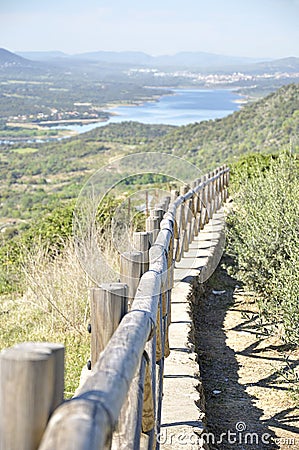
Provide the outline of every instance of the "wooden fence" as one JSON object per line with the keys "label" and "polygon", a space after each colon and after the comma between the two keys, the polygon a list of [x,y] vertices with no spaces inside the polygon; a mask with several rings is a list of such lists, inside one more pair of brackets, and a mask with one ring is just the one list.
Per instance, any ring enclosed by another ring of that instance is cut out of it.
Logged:
{"label": "wooden fence", "polygon": [[164,358],[169,354],[168,336],[171,308],[171,292],[173,285],[173,272],[176,261],[180,261],[193,239],[228,197],[229,168],[222,166],[193,183],[192,188],[182,185],[180,192],[174,191],[151,211],[146,221],[146,232],[134,233],[133,240],[135,251],[121,254],[121,283],[108,283],[92,289],[90,294],[91,308],[91,372],[71,400],[63,401],[64,369],[64,347],[58,344],[44,343],[23,343],[2,351],[0,357],[0,450],[72,450],[127,449],[159,449],[159,444],[156,439],[160,429],[163,387]]}

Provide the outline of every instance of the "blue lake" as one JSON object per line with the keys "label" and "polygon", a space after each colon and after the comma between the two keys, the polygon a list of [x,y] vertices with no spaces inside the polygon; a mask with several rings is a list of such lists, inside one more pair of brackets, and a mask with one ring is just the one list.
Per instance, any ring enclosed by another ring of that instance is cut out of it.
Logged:
{"label": "blue lake", "polygon": [[109,109],[109,112],[114,114],[108,121],[84,125],[76,125],[64,126],[58,127],[74,130],[80,133],[85,132],[97,127],[106,125],[110,123],[119,123],[125,121],[136,121],[148,124],[156,124],[185,125],[190,123],[213,119],[222,118],[236,111],[240,108],[239,100],[243,98],[233,91],[227,90],[207,90],[185,89],[172,89],[174,95],[167,95],[163,96],[157,101],[143,102],[145,103],[135,106],[121,106]]}

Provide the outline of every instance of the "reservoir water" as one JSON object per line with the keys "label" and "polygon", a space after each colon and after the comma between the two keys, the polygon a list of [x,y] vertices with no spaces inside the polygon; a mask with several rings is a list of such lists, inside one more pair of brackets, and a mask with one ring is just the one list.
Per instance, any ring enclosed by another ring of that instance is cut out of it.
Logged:
{"label": "reservoir water", "polygon": [[[104,122],[99,122],[81,125],[61,125],[50,128],[66,129],[72,130],[78,133],[83,133],[98,127],[104,126],[110,123],[119,123],[125,121],[135,121],[148,124],[186,125],[191,123],[220,118],[224,117],[239,109],[244,98],[233,91],[225,89],[206,90],[192,89],[172,89],[173,95],[163,95],[156,101],[149,101],[138,105],[113,107],[108,110],[112,115],[109,120]],[[41,139],[30,139],[18,140],[18,142],[43,142]],[[0,145],[4,143],[9,144],[14,144],[14,142],[0,140]],[[63,139],[65,138],[49,138],[54,141]]]}
{"label": "reservoir water", "polygon": [[190,123],[219,118],[227,116],[240,108],[240,100],[242,97],[233,91],[216,89],[212,90],[184,89],[173,89],[173,95],[167,95],[163,96],[157,101],[145,102],[139,105],[127,106],[120,106],[108,109],[113,114],[109,121],[83,125],[77,125],[63,126],[59,127],[73,130],[80,133],[85,132],[97,127],[106,125],[110,123],[119,123],[125,121],[137,121],[142,123],[151,124],[185,125]]}

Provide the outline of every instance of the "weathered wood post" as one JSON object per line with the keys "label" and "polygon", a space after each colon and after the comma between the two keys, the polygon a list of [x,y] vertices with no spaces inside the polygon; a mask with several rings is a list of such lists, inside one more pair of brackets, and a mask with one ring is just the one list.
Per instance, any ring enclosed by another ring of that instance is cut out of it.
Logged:
{"label": "weathered wood post", "polygon": [[53,395],[51,409],[51,413],[63,402],[64,398],[64,362],[65,350],[63,345],[58,343],[38,342],[26,342],[24,343],[16,344],[13,348],[31,352],[51,352],[54,359],[54,370],[53,391]]}
{"label": "weathered wood post", "polygon": [[169,348],[165,345],[167,342],[166,336],[167,336],[168,291],[169,286],[168,271],[168,261],[167,256],[169,252],[169,247],[172,236],[173,224],[169,219],[165,218],[161,224],[161,231],[154,246],[150,250],[150,262],[154,264],[157,263],[162,277],[161,289],[157,319],[157,349],[156,358],[158,366],[157,389],[157,399],[156,428],[158,434],[160,430],[163,389],[164,357],[169,355]]}
{"label": "weathered wood post", "polygon": [[208,191],[209,195],[209,220],[213,217],[214,205],[214,181],[212,181],[213,176],[214,178],[215,172],[213,171],[209,173],[209,179],[210,179],[209,183],[209,187]]}
{"label": "weathered wood post", "polygon": [[230,171],[228,170],[227,169],[225,182],[226,190],[226,201],[229,196],[229,190],[228,186],[229,186],[230,175]]}
{"label": "weathered wood post", "polygon": [[[130,385],[130,386],[127,398],[120,412],[117,427],[112,438],[111,450],[134,450],[140,449],[140,443],[142,435],[142,416],[145,378],[146,370],[146,360],[144,355],[141,360],[141,363]],[[147,439],[148,437],[144,435],[143,439]]]}
{"label": "weathered wood post", "polygon": [[[139,396],[140,396],[141,382],[142,377],[144,377],[144,383],[142,386],[143,394],[141,398],[143,398],[143,404],[140,403],[140,397],[138,403],[138,404],[142,409],[142,434],[140,435],[137,427],[135,441],[139,438],[146,447],[149,448],[153,447],[155,430],[154,428],[156,405],[156,399],[154,394],[156,391],[156,334],[147,343],[145,349],[146,353],[144,354],[148,355],[146,362],[145,375],[143,373],[143,368],[141,367],[139,375],[139,380],[135,382],[134,390],[138,384]],[[149,269],[149,249],[154,243],[153,241],[151,244],[152,232],[136,232],[133,236],[133,243],[134,249],[142,252],[144,263],[142,270],[142,274]]]}
{"label": "weathered wood post", "polygon": [[226,200],[226,190],[225,181],[226,175],[225,171],[226,169],[226,165],[223,165],[222,168],[222,173],[223,171],[221,178],[221,198],[223,204]]}
{"label": "weathered wood post", "polygon": [[198,194],[196,193],[196,189],[199,183],[199,179],[196,179],[192,184],[192,190],[194,191],[191,200],[192,201],[191,206],[191,211],[190,228],[189,243],[191,244],[194,239],[195,238],[193,237],[198,235],[197,223],[197,219],[198,199]]}
{"label": "weathered wood post", "polygon": [[150,216],[146,220],[146,232],[151,232],[152,234],[152,236],[151,241],[152,239],[151,246],[154,242],[159,232],[159,226],[160,222],[159,218],[155,218]]}
{"label": "weathered wood post", "polygon": [[90,292],[91,318],[91,365],[93,368],[98,359],[100,354],[104,349],[115,331],[124,315],[127,313],[128,307],[127,291],[128,291],[127,285],[122,283],[104,283],[98,288],[92,288]]}
{"label": "weathered wood post", "polygon": [[[0,450],[33,450],[37,449],[51,413],[58,400],[55,393],[55,379],[60,370],[55,367],[60,360],[63,346],[56,352],[51,350],[51,345],[37,348],[37,346],[28,344],[26,347],[10,348],[2,351],[0,356]],[[59,387],[63,385],[63,381],[57,379]]]}
{"label": "weathered wood post", "polygon": [[201,196],[200,198],[201,202],[200,221],[200,229],[202,230],[207,222],[208,222],[208,204],[207,206],[208,200],[208,194],[207,177],[205,174],[202,179],[203,187],[201,192]]}
{"label": "weathered wood post", "polygon": [[223,187],[223,176],[224,166],[221,166],[219,170],[220,171],[219,180],[219,188],[218,195],[219,203],[219,207],[221,207],[224,201],[223,192],[224,194]]}
{"label": "weathered wood post", "polygon": [[212,171],[211,173],[210,171],[207,176],[207,180],[206,197],[206,204],[207,212],[206,223],[208,223],[211,217],[212,203],[212,187],[211,178],[213,175]]}
{"label": "weathered wood post", "polygon": [[198,217],[197,221],[198,233],[199,233],[202,227],[203,217],[203,201],[204,181],[204,177],[201,177],[199,180],[200,187],[197,193],[198,197],[198,207],[197,211]]}
{"label": "weathered wood post", "polygon": [[151,209],[150,213],[150,217],[155,218],[159,220],[159,226],[161,221],[162,220],[165,213],[164,207],[158,205],[153,209]]}
{"label": "weathered wood post", "polygon": [[223,170],[223,166],[221,166],[219,167],[218,176],[218,191],[217,189],[218,195],[218,210],[221,207],[223,199],[222,194],[222,190]]}
{"label": "weathered wood post", "polygon": [[219,168],[215,169],[214,174],[215,179],[213,183],[213,208],[212,212],[213,214],[217,211],[218,207],[218,180],[219,180],[218,176]]}
{"label": "weathered wood post", "polygon": [[193,207],[192,226],[192,239],[191,243],[193,240],[195,238],[193,237],[198,235],[198,212],[199,204],[198,206],[199,200],[199,196],[197,190],[197,188],[200,182],[200,179],[196,179],[192,184],[192,189],[194,190],[193,199]]}
{"label": "weathered wood post", "polygon": [[[182,214],[182,245],[181,249],[182,249],[181,257],[183,257],[184,252],[187,252],[189,249],[189,218],[190,214],[188,202],[184,202],[181,206]],[[184,196],[189,190],[190,189],[189,185],[182,185],[180,189],[180,195]]]}
{"label": "weathered wood post", "polygon": [[138,251],[142,252],[142,264],[141,275],[147,271],[149,267],[149,259],[148,254],[151,243],[150,244],[151,233],[149,232],[134,232],[133,235],[133,246],[136,251]]}
{"label": "weathered wood post", "polygon": [[213,177],[215,178],[213,182],[212,181],[213,187],[213,193],[212,191],[213,199],[212,216],[212,218],[217,208],[217,180],[218,168],[213,171]]}
{"label": "weathered wood post", "polygon": [[130,252],[125,252],[121,254],[120,261],[120,278],[121,282],[127,284],[128,288],[127,297],[128,295],[128,309],[130,309],[132,303],[140,280],[142,268],[143,258],[142,252],[138,251],[134,251]]}
{"label": "weathered wood post", "polygon": [[[165,357],[169,356],[170,352],[169,343],[169,326],[171,322],[171,294],[173,286],[174,276],[174,221],[173,213],[169,212],[166,216],[165,223],[166,229],[171,230],[171,237],[169,241],[169,245],[167,251],[166,260],[167,258],[167,277],[166,284],[164,289],[166,293],[162,293],[165,297],[165,305],[163,313],[165,334]],[[163,230],[163,221],[161,224]]]}
{"label": "weathered wood post", "polygon": [[[173,251],[174,255],[174,259],[177,261],[179,256],[180,238],[180,232],[179,228],[180,226],[178,218],[178,209],[180,208],[176,208],[175,216],[174,219],[175,219],[174,226],[174,236],[173,234],[174,241],[173,246],[174,250]],[[175,189],[171,190],[171,204],[174,203],[177,199],[179,195],[179,191]]]}
{"label": "weathered wood post", "polygon": [[[136,373],[130,386],[127,399],[122,408],[120,414],[117,429],[113,436],[111,450],[134,450],[140,447],[140,443],[142,432],[142,417],[143,395],[146,363],[143,358],[141,364]],[[121,281],[125,280],[129,288],[130,306],[131,307],[134,299],[141,276],[148,270],[148,253],[150,244],[149,240],[150,234],[146,232],[133,233],[133,246],[138,248],[142,251],[127,252],[121,255]],[[148,382],[151,392],[151,382],[149,378]]]}
{"label": "weathered wood post", "polygon": [[222,165],[219,169],[218,186],[218,197],[217,195],[218,201],[218,209],[222,206],[223,200],[223,187],[222,183],[223,179],[223,173],[222,175],[223,170],[223,166]]}
{"label": "weathered wood post", "polygon": [[166,212],[170,204],[171,200],[171,195],[169,195],[165,197],[165,210]]}

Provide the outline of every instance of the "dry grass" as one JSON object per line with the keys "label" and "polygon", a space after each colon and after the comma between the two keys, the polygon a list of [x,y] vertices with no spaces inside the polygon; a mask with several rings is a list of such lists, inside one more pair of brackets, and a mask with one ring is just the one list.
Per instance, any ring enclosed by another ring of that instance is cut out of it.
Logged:
{"label": "dry grass", "polygon": [[21,298],[6,297],[2,299],[0,310],[0,350],[20,342],[31,341],[39,341],[60,342],[65,345],[66,353],[65,393],[68,398],[72,395],[78,384],[82,368],[89,358],[90,348],[90,336],[87,331],[87,325],[89,321],[89,307],[88,292],[91,284],[81,267],[77,259],[72,244],[68,243],[63,250],[53,258],[48,255],[47,250],[40,247],[33,248],[27,255],[22,267],[25,275],[25,293]]}

